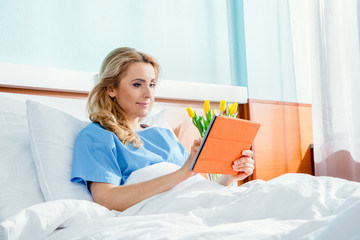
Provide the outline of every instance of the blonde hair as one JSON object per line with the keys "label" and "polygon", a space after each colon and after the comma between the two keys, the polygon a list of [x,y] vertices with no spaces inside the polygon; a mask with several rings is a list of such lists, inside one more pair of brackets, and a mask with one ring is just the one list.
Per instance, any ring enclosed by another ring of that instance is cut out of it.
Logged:
{"label": "blonde hair", "polygon": [[117,88],[122,78],[126,73],[131,64],[139,62],[150,63],[153,67],[155,71],[155,76],[157,81],[160,71],[160,67],[156,59],[145,53],[136,50],[132,48],[125,47],[123,48],[119,48],[114,50],[107,55],[102,64],[99,75],[99,81],[89,94],[87,105],[90,120],[99,124],[106,129],[114,133],[124,145],[130,143],[137,148],[141,147],[142,143],[140,138],[130,127],[126,118],[126,114],[122,108],[120,107],[115,98],[111,98],[108,94],[107,89],[109,87]]}

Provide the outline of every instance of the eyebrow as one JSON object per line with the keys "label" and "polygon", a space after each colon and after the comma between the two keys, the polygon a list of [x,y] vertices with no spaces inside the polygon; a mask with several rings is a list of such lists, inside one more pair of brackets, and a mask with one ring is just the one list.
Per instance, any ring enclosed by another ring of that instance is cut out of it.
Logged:
{"label": "eyebrow", "polygon": [[[137,79],[133,79],[132,82],[137,81],[146,82],[146,80],[138,78]],[[156,79],[152,79],[151,82],[156,82]]]}

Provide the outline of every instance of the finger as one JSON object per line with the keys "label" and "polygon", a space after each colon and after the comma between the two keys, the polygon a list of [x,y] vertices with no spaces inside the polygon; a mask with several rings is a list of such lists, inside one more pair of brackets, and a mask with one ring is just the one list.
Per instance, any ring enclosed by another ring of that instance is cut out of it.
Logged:
{"label": "finger", "polygon": [[242,157],[240,158],[235,160],[234,163],[236,165],[243,163],[249,163],[254,164],[254,160],[252,158],[248,157]]}
{"label": "finger", "polygon": [[250,163],[242,163],[238,164],[234,164],[231,166],[234,166],[232,167],[237,169],[244,168],[254,168],[254,165]]}
{"label": "finger", "polygon": [[240,172],[235,176],[233,176],[234,179],[239,180],[245,179],[247,177],[253,174],[253,171],[249,169],[249,170],[242,171]]}
{"label": "finger", "polygon": [[200,146],[202,139],[196,139],[195,141],[194,139],[193,146]]}
{"label": "finger", "polygon": [[248,176],[252,175],[253,173],[253,169],[247,168],[246,169],[245,168],[243,172]]}
{"label": "finger", "polygon": [[254,170],[250,168],[247,168],[243,169],[243,171],[238,171],[244,173],[248,176],[252,174],[253,174],[253,172]]}
{"label": "finger", "polygon": [[253,171],[255,167],[254,166],[254,165],[249,164],[245,164],[243,165],[238,166],[234,165],[232,167],[234,171],[236,171],[240,172],[247,171],[247,169],[249,169]]}
{"label": "finger", "polygon": [[200,146],[200,144],[194,143],[192,147],[196,148],[197,150]]}
{"label": "finger", "polygon": [[245,176],[249,176],[253,174],[253,169],[249,168],[246,168],[241,171],[239,171],[239,174],[242,174],[240,173],[247,175]]}
{"label": "finger", "polygon": [[241,168],[247,167],[254,168],[255,168],[254,161],[253,159],[245,157],[241,157],[243,158],[238,159],[233,162],[233,167],[238,168],[236,169]]}
{"label": "finger", "polygon": [[191,148],[191,153],[194,154],[196,153],[199,147],[200,146],[194,146],[194,144]]}
{"label": "finger", "polygon": [[244,150],[243,152],[242,150],[242,155],[245,156],[252,158],[253,156],[253,152],[250,150]]}

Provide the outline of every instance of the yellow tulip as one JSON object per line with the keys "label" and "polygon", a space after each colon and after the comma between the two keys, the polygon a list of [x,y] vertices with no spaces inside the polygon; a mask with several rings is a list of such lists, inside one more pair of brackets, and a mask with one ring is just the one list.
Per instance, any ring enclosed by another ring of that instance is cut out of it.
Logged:
{"label": "yellow tulip", "polygon": [[222,113],[223,112],[226,110],[226,101],[225,100],[221,100],[220,102],[219,109]]}
{"label": "yellow tulip", "polygon": [[214,115],[218,115],[217,111],[215,110],[217,109],[213,109],[212,116]]}
{"label": "yellow tulip", "polygon": [[187,111],[190,118],[193,118],[195,115],[195,113],[193,109],[189,106],[190,107],[186,108]]}
{"label": "yellow tulip", "polygon": [[204,102],[204,106],[203,106],[205,114],[205,115],[209,112],[210,108],[210,104],[209,100],[205,100]]}
{"label": "yellow tulip", "polygon": [[236,103],[234,103],[230,106],[229,111],[230,116],[231,115],[236,113],[237,112],[238,104]]}

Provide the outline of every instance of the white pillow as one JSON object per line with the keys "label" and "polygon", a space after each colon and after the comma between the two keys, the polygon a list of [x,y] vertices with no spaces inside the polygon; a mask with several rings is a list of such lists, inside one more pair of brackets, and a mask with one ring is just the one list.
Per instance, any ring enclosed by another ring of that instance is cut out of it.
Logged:
{"label": "white pillow", "polygon": [[[78,134],[89,122],[82,121],[76,118],[71,115],[56,109],[31,100],[26,101],[27,111],[31,140],[32,155],[34,160],[39,181],[42,192],[46,201],[62,199],[79,199],[93,201],[91,196],[84,185],[70,182],[74,146]],[[152,126],[154,125],[170,129],[167,119],[166,110],[164,109],[148,116],[142,122]]]}
{"label": "white pillow", "polygon": [[0,95],[0,184],[1,188],[0,199],[0,222],[7,218],[21,211],[22,209],[38,203],[45,202],[41,192],[31,152],[30,146],[29,131],[27,122],[25,101],[20,101],[15,99]]}
{"label": "white pillow", "polygon": [[77,183],[70,183],[72,165],[73,151],[76,139],[78,134],[89,122],[82,121],[64,112],[28,99],[26,103],[32,153],[36,168],[41,189],[46,201],[62,199],[79,199],[93,201],[91,196],[84,185]]}

